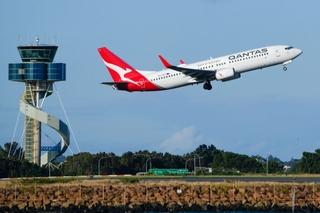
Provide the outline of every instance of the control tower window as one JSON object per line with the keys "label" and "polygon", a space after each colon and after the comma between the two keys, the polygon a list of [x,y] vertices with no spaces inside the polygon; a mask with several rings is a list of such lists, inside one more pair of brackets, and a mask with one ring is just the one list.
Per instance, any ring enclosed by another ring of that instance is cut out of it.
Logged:
{"label": "control tower window", "polygon": [[24,58],[41,59],[46,59],[50,57],[51,50],[36,50],[38,51],[30,50],[21,50],[21,52],[24,57]]}
{"label": "control tower window", "polygon": [[57,48],[57,46],[19,46],[18,48],[21,58],[23,62],[52,62],[56,52]]}

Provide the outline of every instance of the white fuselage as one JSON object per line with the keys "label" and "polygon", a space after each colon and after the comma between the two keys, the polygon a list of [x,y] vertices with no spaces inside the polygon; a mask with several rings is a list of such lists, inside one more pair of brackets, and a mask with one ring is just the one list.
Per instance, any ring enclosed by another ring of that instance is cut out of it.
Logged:
{"label": "white fuselage", "polygon": [[[275,46],[270,46],[246,51],[224,56],[210,59],[190,64],[180,64],[179,66],[191,69],[195,69],[207,71],[216,71],[228,69],[233,69],[236,74],[240,74],[246,72],[271,66],[281,64],[284,66],[292,62],[293,59],[300,55],[303,52],[299,49],[283,45],[279,45]],[[200,81],[196,79],[181,72],[170,69],[165,69],[161,71],[138,71],[143,75],[150,81],[154,84],[163,89],[169,89],[183,86],[191,84],[201,83],[205,81],[202,80]],[[211,79],[216,81],[217,79]]]}

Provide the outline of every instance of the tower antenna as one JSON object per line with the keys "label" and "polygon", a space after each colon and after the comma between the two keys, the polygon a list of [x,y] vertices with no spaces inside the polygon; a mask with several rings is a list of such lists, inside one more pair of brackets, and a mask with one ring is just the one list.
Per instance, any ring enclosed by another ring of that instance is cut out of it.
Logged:
{"label": "tower antenna", "polygon": [[36,46],[39,46],[39,36],[37,36],[35,37],[36,41]]}

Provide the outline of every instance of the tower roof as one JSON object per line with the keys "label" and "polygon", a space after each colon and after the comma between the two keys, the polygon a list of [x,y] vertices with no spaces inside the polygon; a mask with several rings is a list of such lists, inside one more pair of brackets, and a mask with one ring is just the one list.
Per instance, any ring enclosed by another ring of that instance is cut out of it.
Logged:
{"label": "tower roof", "polygon": [[53,62],[54,57],[57,50],[58,46],[50,45],[33,45],[29,46],[18,46],[18,50],[20,55],[23,62],[46,62],[50,63]]}

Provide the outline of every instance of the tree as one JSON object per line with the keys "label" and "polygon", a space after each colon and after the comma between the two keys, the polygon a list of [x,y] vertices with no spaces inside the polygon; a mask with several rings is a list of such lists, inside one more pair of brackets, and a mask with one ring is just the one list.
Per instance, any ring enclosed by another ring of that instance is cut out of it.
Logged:
{"label": "tree", "polygon": [[320,149],[316,149],[314,153],[308,152],[303,152],[303,155],[300,162],[298,163],[297,168],[299,168],[300,172],[309,173],[320,173]]}
{"label": "tree", "polygon": [[72,156],[68,156],[65,161],[62,167],[62,170],[63,174],[68,175],[88,175],[93,173],[93,155],[87,152],[81,152],[83,153],[79,153]]}
{"label": "tree", "polygon": [[19,159],[23,158],[23,154],[24,154],[23,150],[17,142],[8,143],[10,142],[6,143],[5,142],[3,149],[0,145],[0,157],[3,158],[8,158],[8,156],[12,159]]}

